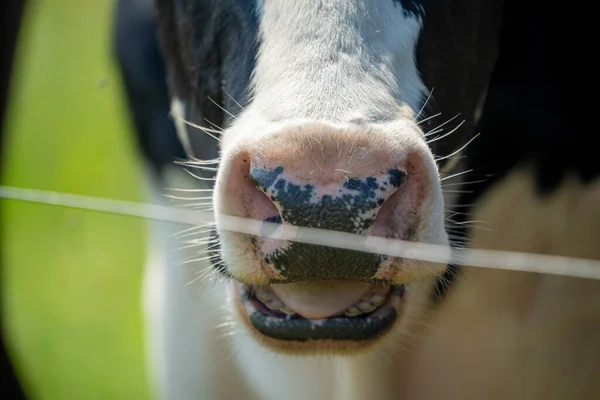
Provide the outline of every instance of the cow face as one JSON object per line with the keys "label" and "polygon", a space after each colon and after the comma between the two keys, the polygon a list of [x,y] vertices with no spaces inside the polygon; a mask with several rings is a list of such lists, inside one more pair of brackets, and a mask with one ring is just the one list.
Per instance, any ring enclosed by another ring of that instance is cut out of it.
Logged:
{"label": "cow face", "polygon": [[[258,1],[158,0],[160,36],[174,102],[182,117],[209,129],[205,122],[225,128],[220,134],[220,163],[216,177],[214,200],[220,249],[215,266],[228,277],[232,312],[254,337],[271,348],[287,351],[346,351],[398,340],[426,308],[437,277],[445,271],[445,265],[257,237],[218,228],[223,214],[285,225],[318,228],[449,246],[444,220],[444,205],[436,158],[427,142],[425,103],[431,93],[419,72],[417,56],[427,59],[422,68],[435,83],[441,67],[459,70],[466,57],[443,64],[450,58],[431,41],[471,50],[471,57],[491,67],[492,51],[482,61],[475,54],[481,43],[451,26],[441,32],[442,18],[434,30],[426,31],[426,2],[382,0],[364,1],[341,0],[288,2],[270,0]],[[462,106],[470,126],[476,100],[482,95],[487,69],[479,67],[478,73],[443,84],[439,101],[452,110]],[[202,158],[212,152],[198,130],[182,136],[189,150]],[[469,6],[473,16],[479,1],[456,3],[458,11]],[[418,49],[420,34],[429,36],[428,45]],[[485,20],[490,11],[476,16],[477,21]]]}

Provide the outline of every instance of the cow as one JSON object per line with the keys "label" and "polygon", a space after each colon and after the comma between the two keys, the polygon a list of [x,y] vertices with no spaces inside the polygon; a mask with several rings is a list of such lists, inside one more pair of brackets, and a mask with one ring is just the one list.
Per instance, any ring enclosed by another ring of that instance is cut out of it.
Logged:
{"label": "cow", "polygon": [[[427,262],[247,235],[222,228],[224,216],[244,217],[280,226],[316,228],[457,247],[475,247],[545,253],[600,259],[594,238],[600,228],[598,168],[572,141],[566,144],[561,102],[551,43],[562,31],[552,8],[528,10],[515,1],[339,0],[120,0],[118,6],[115,43],[143,159],[148,168],[148,200],[169,204],[164,188],[176,188],[171,197],[188,199],[184,206],[215,209],[216,226],[193,228],[151,221],[144,289],[149,366],[158,399],[236,398],[271,399],[505,399],[586,399],[599,397],[600,343],[595,334],[600,326],[600,292],[597,282],[576,278],[462,267],[449,262]],[[172,251],[191,237],[183,253]]]}

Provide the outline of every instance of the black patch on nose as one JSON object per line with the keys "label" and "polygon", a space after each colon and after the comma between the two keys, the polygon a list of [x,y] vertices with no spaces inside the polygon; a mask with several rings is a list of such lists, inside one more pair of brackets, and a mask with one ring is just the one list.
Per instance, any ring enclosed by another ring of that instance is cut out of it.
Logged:
{"label": "black patch on nose", "polygon": [[[282,220],[296,226],[325,229],[354,233],[362,233],[375,222],[377,212],[390,192],[401,186],[407,174],[397,169],[390,169],[385,178],[368,177],[360,179],[350,178],[340,186],[337,196],[325,195],[320,198],[316,196],[317,188],[314,184],[296,184],[281,176],[284,170],[282,166],[270,171],[252,168],[250,175],[256,187],[265,192],[273,202],[278,204],[282,215],[268,218],[264,222],[281,223]],[[286,249],[265,255],[265,261],[280,271],[286,282],[299,281],[310,279],[339,279],[372,280],[385,257],[381,255],[294,242],[288,245]]]}
{"label": "black patch on nose", "polygon": [[283,167],[278,167],[271,171],[260,169],[253,168],[250,173],[250,178],[254,185],[261,190],[266,191],[267,188],[272,186],[275,181],[279,175],[283,172]]}
{"label": "black patch on nose", "polygon": [[303,243],[291,242],[285,251],[270,253],[265,256],[265,261],[275,266],[284,277],[286,283],[317,279],[318,280],[354,280],[375,282],[374,276],[382,263],[387,257],[383,255]]}
{"label": "black patch on nose", "polygon": [[376,199],[377,195],[375,191],[378,189],[385,190],[385,187],[379,185],[374,177],[369,177],[361,180],[354,178],[348,180],[343,186],[345,188],[351,190],[358,191],[361,198],[366,199],[372,200]]}
{"label": "black patch on nose", "polygon": [[396,169],[390,169],[388,172],[390,178],[390,182],[394,187],[399,188],[405,182],[406,178],[406,173],[400,170]]}
{"label": "black patch on nose", "polygon": [[255,186],[266,193],[282,210],[281,218],[292,225],[335,230],[354,233],[360,233],[372,225],[377,214],[372,211],[378,209],[383,203],[390,186],[397,188],[401,186],[405,179],[406,173],[397,169],[392,169],[388,171],[387,179],[378,179],[374,177],[359,178],[350,178],[341,186],[338,196],[324,195],[320,199],[316,197],[316,188],[314,184],[296,184],[280,177],[284,170],[281,166],[269,171],[256,168],[251,169],[250,176]]}

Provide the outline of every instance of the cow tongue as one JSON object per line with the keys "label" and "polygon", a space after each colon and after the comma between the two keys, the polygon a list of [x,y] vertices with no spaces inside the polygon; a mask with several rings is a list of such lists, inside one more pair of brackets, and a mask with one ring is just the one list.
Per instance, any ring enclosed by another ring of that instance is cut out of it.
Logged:
{"label": "cow tongue", "polygon": [[372,284],[352,281],[314,281],[312,282],[306,282],[282,284],[274,284],[270,285],[274,293],[285,305],[296,313],[308,319],[322,319],[330,317],[346,310],[355,304],[369,292],[373,286]]}

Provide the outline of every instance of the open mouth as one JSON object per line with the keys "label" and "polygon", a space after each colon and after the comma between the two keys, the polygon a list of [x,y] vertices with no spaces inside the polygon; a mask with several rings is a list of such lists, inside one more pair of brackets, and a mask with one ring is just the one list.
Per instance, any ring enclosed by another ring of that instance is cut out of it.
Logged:
{"label": "open mouth", "polygon": [[279,340],[294,341],[324,340],[365,341],[376,339],[384,334],[390,329],[401,314],[407,290],[404,285],[370,284],[359,282],[321,281],[257,286],[235,282],[235,289],[251,324],[262,335]]}

